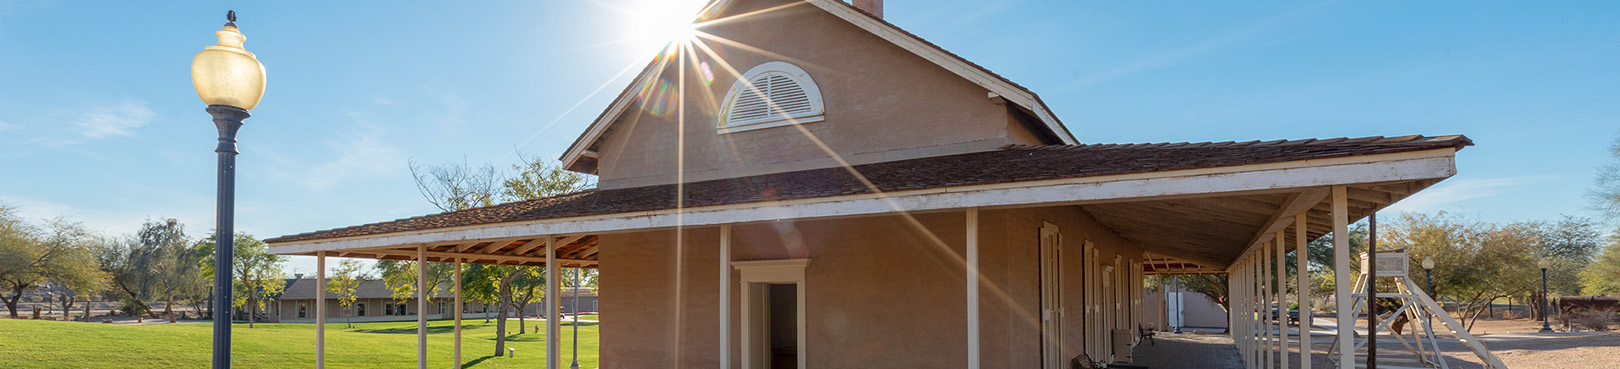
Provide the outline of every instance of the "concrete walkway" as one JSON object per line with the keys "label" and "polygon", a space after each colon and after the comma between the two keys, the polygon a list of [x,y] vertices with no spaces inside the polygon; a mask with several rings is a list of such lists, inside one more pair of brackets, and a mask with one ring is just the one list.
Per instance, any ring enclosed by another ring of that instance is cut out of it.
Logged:
{"label": "concrete walkway", "polygon": [[1180,334],[1161,332],[1155,337],[1156,345],[1144,341],[1133,350],[1134,361],[1128,365],[1141,366],[1154,369],[1243,369],[1243,364],[1231,337],[1223,333],[1188,333]]}

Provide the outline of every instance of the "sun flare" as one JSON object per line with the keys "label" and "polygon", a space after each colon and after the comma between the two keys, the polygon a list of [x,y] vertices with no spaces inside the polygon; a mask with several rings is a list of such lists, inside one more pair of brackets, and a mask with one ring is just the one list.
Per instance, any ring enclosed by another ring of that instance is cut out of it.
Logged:
{"label": "sun flare", "polygon": [[636,51],[661,49],[671,42],[692,40],[695,36],[693,21],[708,1],[704,0],[633,0],[624,4],[618,10],[624,12],[626,21],[624,28],[627,38]]}

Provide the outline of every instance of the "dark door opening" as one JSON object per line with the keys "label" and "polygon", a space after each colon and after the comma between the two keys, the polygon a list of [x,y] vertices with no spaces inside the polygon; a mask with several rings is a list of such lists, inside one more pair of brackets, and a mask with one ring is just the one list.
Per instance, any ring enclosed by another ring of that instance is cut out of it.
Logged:
{"label": "dark door opening", "polygon": [[797,319],[798,313],[797,288],[796,284],[769,284],[767,293],[768,303],[768,340],[771,353],[769,368],[774,369],[791,369],[797,367],[798,358],[797,337]]}

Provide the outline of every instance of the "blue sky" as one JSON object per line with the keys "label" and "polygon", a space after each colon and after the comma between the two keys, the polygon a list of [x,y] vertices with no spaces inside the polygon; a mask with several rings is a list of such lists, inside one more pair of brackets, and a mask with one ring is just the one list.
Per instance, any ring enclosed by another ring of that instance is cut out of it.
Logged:
{"label": "blue sky", "polygon": [[[212,42],[227,9],[236,9],[247,43],[269,70],[268,93],[240,134],[237,228],[264,238],[437,212],[415,190],[406,161],[514,164],[514,151],[555,159],[662,44],[659,30],[687,1],[632,0],[433,2],[385,1],[233,1],[91,2],[0,0],[0,200],[35,218],[66,216],[110,235],[134,232],[145,219],[177,217],[199,238],[214,226],[214,130],[189,82],[190,59]],[[1562,214],[1592,216],[1583,197],[1620,128],[1620,21],[1620,2],[1451,2],[1351,1],[1307,2],[1204,2],[889,0],[886,19],[1037,91],[1082,142],[1211,141],[1412,134],[1466,134],[1479,144],[1458,154],[1459,175],[1397,206],[1400,211],[1456,211],[1486,221],[1553,219]],[[291,267],[312,272],[313,262],[300,257]]]}

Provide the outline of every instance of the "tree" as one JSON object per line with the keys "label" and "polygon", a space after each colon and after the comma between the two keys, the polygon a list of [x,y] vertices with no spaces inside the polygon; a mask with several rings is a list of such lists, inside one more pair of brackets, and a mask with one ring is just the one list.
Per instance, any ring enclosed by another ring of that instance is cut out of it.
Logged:
{"label": "tree", "polygon": [[519,334],[526,332],[523,316],[523,308],[537,299],[543,299],[545,295],[546,280],[543,268],[530,266],[514,266],[513,275],[517,276],[510,282],[511,297],[509,300],[519,319],[520,328]]}
{"label": "tree", "polygon": [[1611,158],[1611,162],[1599,168],[1595,184],[1589,195],[1594,207],[1605,214],[1612,220],[1620,220],[1620,137],[1611,144],[1609,151]]}
{"label": "tree", "polygon": [[196,296],[205,294],[210,281],[199,273],[201,262],[195,250],[196,245],[192,243],[184,231],[184,225],[174,218],[146,222],[136,234],[140,246],[136,255],[136,263],[143,271],[142,288],[148,291],[149,296],[164,300],[164,315],[173,320],[173,307],[175,300],[192,300]]}
{"label": "tree", "polygon": [[500,180],[498,171],[491,165],[473,167],[465,162],[423,166],[413,160],[409,162],[410,170],[420,192],[432,205],[446,212],[493,205]]}
{"label": "tree", "polygon": [[519,173],[515,176],[502,181],[503,186],[502,193],[506,201],[515,201],[547,197],[579,191],[588,188],[590,184],[585,176],[574,172],[563,170],[560,164],[548,164],[543,159],[524,157],[521,153],[519,157],[523,164],[513,165],[513,169]]}
{"label": "tree", "polygon": [[[255,316],[258,311],[266,308],[265,301],[271,297],[280,295],[288,284],[282,277],[283,265],[288,261],[286,256],[270,254],[265,243],[246,233],[239,232],[233,236],[233,297],[232,307],[244,307],[250,329],[254,328]],[[215,237],[211,236],[198,243],[198,247],[209,250],[208,255],[212,255],[215,248]],[[214,265],[216,260],[210,257],[202,261],[210,270]]]}
{"label": "tree", "polygon": [[[415,296],[417,280],[417,261],[403,260],[392,260],[384,259],[377,262],[374,267],[387,287],[392,290],[394,300],[403,303]],[[453,281],[454,264],[429,262],[425,265],[428,283],[425,294],[429,299],[440,294],[442,288]]]}
{"label": "tree", "polygon": [[[356,291],[360,282],[368,278],[361,270],[361,264],[358,260],[348,259],[342,261],[333,272],[333,276],[326,283],[327,292],[337,295],[340,305],[344,307],[347,326],[352,329],[352,306],[357,301]],[[317,298],[324,298],[323,295]]]}
{"label": "tree", "polygon": [[[421,165],[413,161],[410,163],[413,177],[420,192],[431,204],[446,212],[492,205],[497,197],[506,201],[517,201],[559,195],[587,188],[589,183],[585,176],[562,170],[560,165],[550,164],[538,158],[530,158],[520,155],[521,164],[512,166],[519,173],[513,178],[501,179],[500,173],[490,164],[474,167],[465,162],[434,165]],[[521,318],[521,307],[542,294],[536,291],[544,288],[545,278],[538,268],[501,265],[472,265],[463,275],[464,292],[482,301],[498,300],[496,355],[502,354],[506,336],[506,308],[513,307],[518,309],[520,332],[526,328]],[[395,297],[400,299],[401,283],[415,279],[400,272],[396,266],[411,262],[386,260],[378,263],[383,278],[395,291]],[[514,291],[522,293],[514,299]],[[502,187],[497,194],[497,185]]]}
{"label": "tree", "polygon": [[1620,230],[1610,235],[1607,244],[1593,262],[1587,265],[1580,274],[1581,293],[1585,295],[1620,295]]}
{"label": "tree", "polygon": [[11,317],[18,317],[17,305],[23,292],[46,283],[52,283],[69,290],[92,291],[99,289],[107,276],[96,268],[95,255],[92,245],[93,237],[80,223],[70,222],[60,218],[48,222],[46,230],[42,232],[17,215],[13,207],[0,205],[0,286],[5,288],[3,298]]}

